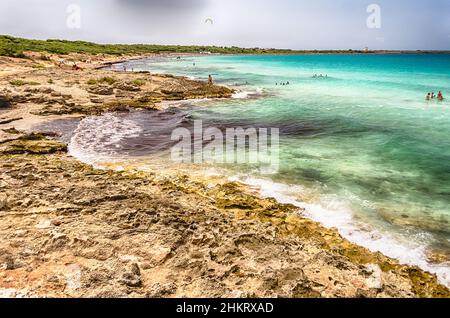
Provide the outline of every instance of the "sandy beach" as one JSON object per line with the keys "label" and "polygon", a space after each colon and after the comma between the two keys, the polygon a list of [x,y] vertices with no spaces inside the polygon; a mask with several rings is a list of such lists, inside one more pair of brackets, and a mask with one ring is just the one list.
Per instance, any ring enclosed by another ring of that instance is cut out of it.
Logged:
{"label": "sandy beach", "polygon": [[[450,297],[450,291],[438,282],[436,276],[356,245],[343,238],[336,229],[328,229],[313,221],[300,217],[296,206],[277,203],[275,199],[260,197],[257,189],[216,177],[202,177],[183,174],[175,170],[170,173],[157,171],[144,172],[131,169],[123,171],[99,170],[79,162],[67,153],[67,147],[54,132],[36,130],[37,125],[57,119],[78,118],[110,112],[125,112],[135,108],[149,112],[161,110],[161,102],[208,98],[231,98],[234,89],[176,76],[137,72],[104,70],[103,66],[116,62],[147,57],[152,55],[120,56],[73,54],[64,57],[64,64],[59,56],[27,52],[27,59],[0,57],[0,297],[338,297]],[[80,69],[72,69],[74,62]]]}

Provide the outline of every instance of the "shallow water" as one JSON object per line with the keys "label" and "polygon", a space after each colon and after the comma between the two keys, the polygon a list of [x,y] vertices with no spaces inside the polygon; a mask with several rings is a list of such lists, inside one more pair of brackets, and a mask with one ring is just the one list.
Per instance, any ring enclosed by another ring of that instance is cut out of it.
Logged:
{"label": "shallow water", "polygon": [[[174,143],[170,140],[171,131],[177,127],[191,127],[195,119],[202,119],[205,126],[214,126],[223,130],[229,127],[254,127],[280,128],[280,172],[270,176],[259,175],[259,170],[247,165],[223,166],[228,175],[262,187],[263,194],[275,196],[282,201],[294,203],[306,209],[305,215],[317,220],[328,226],[335,226],[350,240],[399,259],[406,263],[419,265],[426,269],[436,272],[444,283],[450,284],[450,102],[425,101],[426,92],[443,90],[444,96],[450,93],[450,55],[307,55],[302,56],[215,56],[188,58],[180,60],[136,61],[128,63],[128,69],[157,71],[205,79],[211,73],[217,82],[235,86],[243,91],[238,97],[249,96],[245,92],[265,95],[259,98],[238,98],[226,101],[210,101],[205,105],[188,105],[178,110],[170,109],[160,113],[132,112],[128,114],[106,115],[83,120],[71,142],[71,151],[78,156],[95,160],[99,158],[143,156],[167,152]],[[437,265],[426,260],[432,251],[448,258]],[[323,74],[324,78],[313,78],[313,74]],[[290,85],[279,85],[281,81]]]}

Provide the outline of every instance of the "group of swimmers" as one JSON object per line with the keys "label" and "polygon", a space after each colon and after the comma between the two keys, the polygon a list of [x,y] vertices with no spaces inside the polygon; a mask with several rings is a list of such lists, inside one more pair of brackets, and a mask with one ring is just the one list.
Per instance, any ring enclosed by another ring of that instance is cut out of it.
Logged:
{"label": "group of swimmers", "polygon": [[427,94],[426,99],[427,101],[434,100],[436,97],[438,101],[443,101],[444,99],[443,95],[441,91],[440,90],[437,96],[436,96],[434,92],[430,93]]}
{"label": "group of swimmers", "polygon": [[291,85],[290,84],[290,82],[288,81],[286,82],[282,82],[278,83],[277,81],[276,86],[280,85],[281,86]]}
{"label": "group of swimmers", "polygon": [[314,73],[313,78],[328,78],[328,77],[327,73],[324,77],[321,73],[320,75],[315,74]]}

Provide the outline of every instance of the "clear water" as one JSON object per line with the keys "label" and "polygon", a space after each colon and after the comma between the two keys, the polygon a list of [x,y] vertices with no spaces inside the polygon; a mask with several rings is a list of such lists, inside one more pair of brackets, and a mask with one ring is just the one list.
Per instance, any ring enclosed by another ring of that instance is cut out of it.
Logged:
{"label": "clear water", "polygon": [[[436,272],[444,283],[450,283],[450,99],[425,101],[426,93],[442,91],[445,98],[450,92],[450,55],[313,55],[291,56],[214,56],[131,62],[128,69],[171,73],[205,80],[211,73],[217,82],[234,86],[243,91],[264,92],[263,97],[210,102],[214,107],[195,107],[185,110],[191,119],[201,119],[209,126],[252,126],[281,128],[281,171],[269,178],[259,175],[255,167],[241,166],[229,167],[230,173],[245,181],[263,186],[263,192],[288,202],[293,200],[306,209],[305,214],[329,226],[335,226],[349,239],[409,263],[418,264],[427,269]],[[439,254],[442,258],[433,264],[429,261],[431,253]],[[324,78],[313,78],[314,74],[323,74]],[[139,121],[139,116],[134,116],[134,121]],[[279,82],[290,82],[283,86]]]}

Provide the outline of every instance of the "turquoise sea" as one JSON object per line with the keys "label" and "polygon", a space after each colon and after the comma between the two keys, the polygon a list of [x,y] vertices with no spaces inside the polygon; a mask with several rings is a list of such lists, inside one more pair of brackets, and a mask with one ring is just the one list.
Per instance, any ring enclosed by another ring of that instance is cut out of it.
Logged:
{"label": "turquoise sea", "polygon": [[[450,286],[450,98],[450,54],[393,54],[389,55],[342,55],[208,56],[136,61],[127,63],[128,70],[170,73],[205,80],[211,73],[217,83],[235,87],[240,92],[231,100],[203,102],[199,105],[193,103],[183,109],[184,118],[190,122],[201,118],[207,126],[226,127],[263,127],[280,129],[280,168],[278,173],[269,176],[261,175],[254,166],[239,165],[223,167],[229,176],[260,187],[263,195],[274,196],[281,201],[294,203],[305,209],[304,215],[320,222],[329,227],[337,227],[343,235],[354,242],[396,258],[405,263],[416,264],[439,275],[442,282]],[[126,121],[126,125],[146,126],[145,116],[130,113],[113,119]],[[425,101],[427,92],[437,93],[441,90],[447,99],[441,102],[435,100]],[[138,129],[124,139],[116,139],[131,143],[141,135]],[[150,148],[141,147],[141,155],[152,152]]]}

